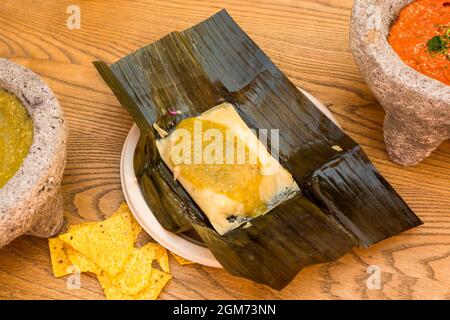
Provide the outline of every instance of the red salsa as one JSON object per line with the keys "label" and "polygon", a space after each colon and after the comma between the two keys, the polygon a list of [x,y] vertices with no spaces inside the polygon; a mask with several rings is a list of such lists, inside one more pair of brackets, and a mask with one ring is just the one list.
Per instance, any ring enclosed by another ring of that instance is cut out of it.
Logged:
{"label": "red salsa", "polygon": [[450,85],[450,0],[417,0],[403,8],[395,24],[391,28],[388,41],[394,50],[406,64],[425,75]]}

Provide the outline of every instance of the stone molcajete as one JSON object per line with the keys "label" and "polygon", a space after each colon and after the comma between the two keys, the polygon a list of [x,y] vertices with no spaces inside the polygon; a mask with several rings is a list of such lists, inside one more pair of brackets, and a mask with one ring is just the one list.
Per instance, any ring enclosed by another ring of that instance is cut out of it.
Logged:
{"label": "stone molcajete", "polygon": [[450,87],[426,76],[405,65],[390,46],[387,39],[391,27],[402,8],[414,0],[355,0],[353,8],[350,35],[351,46],[354,57],[365,80],[387,113],[384,122],[384,137],[388,152],[392,160],[403,165],[415,165],[425,158],[442,142],[450,138]]}
{"label": "stone molcajete", "polygon": [[0,59],[0,88],[5,90],[17,96],[25,106],[33,121],[34,133],[33,140],[29,153],[19,170],[0,190],[0,248],[20,236],[25,234],[41,237],[49,237],[58,232],[63,222],[63,202],[61,194],[61,181],[65,164],[66,152],[67,131],[61,108],[57,100],[49,88],[32,71],[5,59]]}

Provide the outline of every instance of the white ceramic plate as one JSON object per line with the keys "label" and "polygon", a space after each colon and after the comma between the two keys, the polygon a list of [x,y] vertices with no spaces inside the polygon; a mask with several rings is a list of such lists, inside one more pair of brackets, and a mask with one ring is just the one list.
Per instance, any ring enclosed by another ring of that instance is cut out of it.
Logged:
{"label": "white ceramic plate", "polygon": [[[138,182],[134,172],[133,161],[134,152],[140,135],[140,131],[136,125],[133,125],[127,137],[122,150],[120,170],[121,176],[121,183],[125,198],[132,212],[139,223],[148,234],[156,241],[169,250],[182,257],[196,263],[212,267],[220,268],[222,267],[208,248],[182,237],[163,228],[152,213],[142,193]],[[337,121],[327,107],[323,105],[320,101],[308,93],[302,90],[309,99],[326,115],[337,124]]]}

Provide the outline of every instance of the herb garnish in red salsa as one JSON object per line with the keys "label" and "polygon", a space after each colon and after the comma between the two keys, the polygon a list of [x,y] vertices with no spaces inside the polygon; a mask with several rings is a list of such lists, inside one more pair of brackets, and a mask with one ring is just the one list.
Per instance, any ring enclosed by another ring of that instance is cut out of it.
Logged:
{"label": "herb garnish in red salsa", "polygon": [[404,8],[401,12],[396,23],[392,26],[388,40],[394,50],[406,64],[418,71],[428,76],[444,83],[450,85],[450,0],[416,0]]}

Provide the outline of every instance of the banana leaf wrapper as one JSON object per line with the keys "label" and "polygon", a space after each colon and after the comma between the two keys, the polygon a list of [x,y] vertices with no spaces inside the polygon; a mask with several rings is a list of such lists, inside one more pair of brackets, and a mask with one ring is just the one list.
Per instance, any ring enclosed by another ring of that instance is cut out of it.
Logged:
{"label": "banana leaf wrapper", "polygon": [[[183,232],[193,227],[224,268],[234,275],[245,277],[280,290],[288,284],[300,270],[308,265],[332,261],[340,257],[356,246],[365,247],[422,223],[371,163],[359,145],[349,137],[322,113],[307,97],[300,92],[233,20],[224,9],[223,10],[199,24],[182,32],[175,32],[126,56],[110,66],[102,62],[94,62],[96,68],[122,104],[130,113],[141,130],[141,137],[134,156],[135,172],[150,208],[162,225],[173,232]],[[221,236],[213,229],[205,216],[163,162],[156,149],[154,123],[170,133],[181,119],[195,116],[223,102],[232,103],[248,126],[253,129],[279,129],[279,161],[292,175],[303,191],[264,215]],[[174,116],[167,113],[174,110],[182,111]]]}

